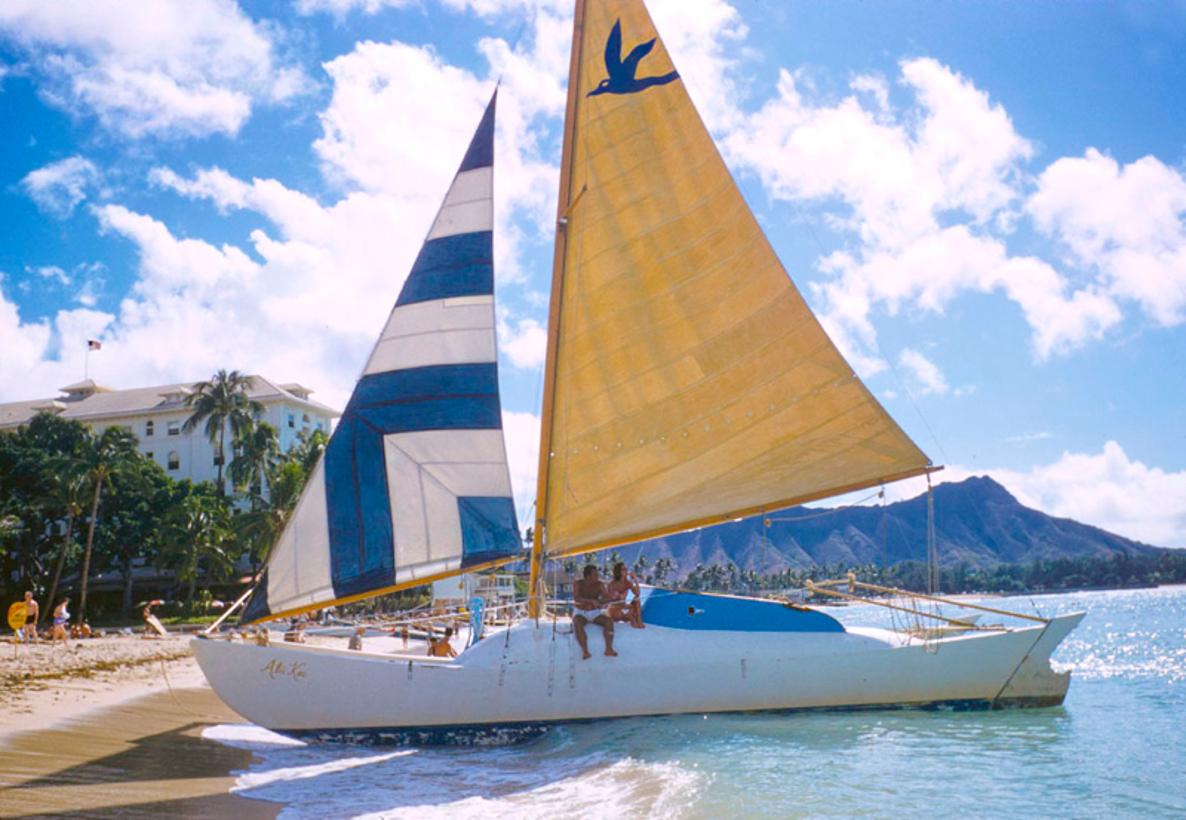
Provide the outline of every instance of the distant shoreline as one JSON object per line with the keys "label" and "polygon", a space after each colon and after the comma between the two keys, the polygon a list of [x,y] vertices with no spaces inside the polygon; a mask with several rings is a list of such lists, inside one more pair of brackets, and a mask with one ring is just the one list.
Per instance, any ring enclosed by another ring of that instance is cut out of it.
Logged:
{"label": "distant shoreline", "polygon": [[[989,598],[993,599],[1072,594],[1086,592],[1133,591],[1137,590],[1168,589],[1186,587],[1184,583],[1168,583],[1166,584],[1144,584],[1120,586],[1103,586],[1051,589],[1041,589],[1001,592],[972,591],[968,592],[937,592],[937,596],[954,599],[963,598]],[[807,604],[813,606],[835,606],[842,607],[861,602],[841,602],[826,598],[820,602],[808,598]]]}

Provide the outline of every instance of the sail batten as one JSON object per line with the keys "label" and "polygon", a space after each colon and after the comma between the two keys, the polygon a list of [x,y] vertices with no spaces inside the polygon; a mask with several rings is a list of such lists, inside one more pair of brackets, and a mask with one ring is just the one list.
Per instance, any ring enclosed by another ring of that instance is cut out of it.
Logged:
{"label": "sail batten", "polygon": [[498,376],[493,274],[493,143],[495,102],[492,98],[341,418],[268,562],[259,590],[247,605],[243,620],[250,622],[373,597],[457,574],[520,560],[521,550],[502,426]]}
{"label": "sail batten", "polygon": [[781,265],[709,136],[641,1],[578,3],[566,126],[545,386],[536,550],[551,557],[576,554],[876,485],[927,471],[931,462],[884,411],[836,349]]}

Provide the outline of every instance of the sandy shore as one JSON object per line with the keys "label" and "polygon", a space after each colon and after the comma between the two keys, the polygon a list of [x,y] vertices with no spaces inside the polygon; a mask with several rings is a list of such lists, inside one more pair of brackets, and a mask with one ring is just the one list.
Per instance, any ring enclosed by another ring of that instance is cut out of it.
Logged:
{"label": "sandy shore", "polygon": [[242,721],[209,690],[188,649],[188,638],[172,637],[158,641],[117,637],[73,642],[67,647],[0,647],[0,817],[62,816],[179,817],[275,817],[278,805],[233,796],[231,771],[249,766],[251,753],[201,739],[201,730],[211,724]]}

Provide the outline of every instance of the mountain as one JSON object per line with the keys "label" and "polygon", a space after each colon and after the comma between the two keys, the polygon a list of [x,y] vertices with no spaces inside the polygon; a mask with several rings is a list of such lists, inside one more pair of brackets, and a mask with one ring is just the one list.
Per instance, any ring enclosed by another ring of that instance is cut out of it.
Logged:
{"label": "mountain", "polygon": [[[926,560],[927,499],[925,495],[879,507],[820,508],[798,507],[769,515],[770,523],[763,538],[762,517],[754,517],[620,547],[616,551],[629,566],[644,552],[649,566],[666,557],[676,564],[675,577],[682,577],[699,565],[735,563],[741,569],[765,573],[830,564],[890,566],[905,560]],[[934,490],[936,542],[940,565],[984,568],[1003,563],[1027,563],[1041,559],[1092,557],[1106,558],[1124,552],[1133,555],[1156,554],[1162,550],[1068,519],[1056,518],[1024,506],[996,481],[984,476],[938,485]]]}

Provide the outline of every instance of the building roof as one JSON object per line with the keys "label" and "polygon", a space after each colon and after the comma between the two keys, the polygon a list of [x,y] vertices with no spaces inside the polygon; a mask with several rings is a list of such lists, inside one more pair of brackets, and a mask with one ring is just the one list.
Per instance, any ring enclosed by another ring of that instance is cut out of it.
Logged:
{"label": "building roof", "polygon": [[[63,395],[56,398],[45,398],[0,404],[0,429],[26,423],[39,412],[46,410],[57,413],[60,417],[87,421],[185,409],[184,398],[193,392],[194,383],[178,383],[120,390],[104,387],[89,379],[82,382],[62,388]],[[280,386],[262,376],[252,375],[247,392],[249,397],[262,403],[286,401],[332,417],[340,415],[338,411],[308,398],[310,391],[296,384]],[[290,387],[299,388],[299,393],[285,388]]]}

